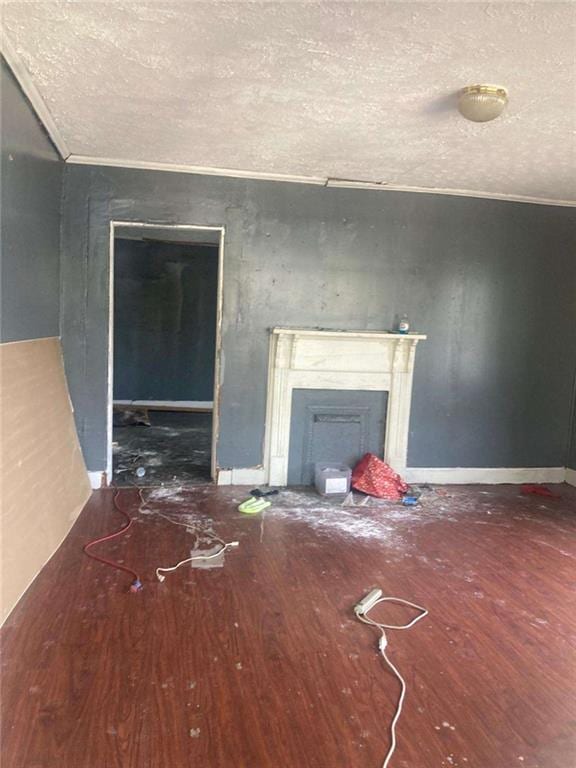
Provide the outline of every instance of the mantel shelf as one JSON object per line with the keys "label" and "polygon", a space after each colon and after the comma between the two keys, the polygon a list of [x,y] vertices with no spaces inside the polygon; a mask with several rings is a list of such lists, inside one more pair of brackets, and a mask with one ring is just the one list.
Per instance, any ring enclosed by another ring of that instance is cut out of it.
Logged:
{"label": "mantel shelf", "polygon": [[428,335],[417,333],[402,334],[381,330],[349,330],[327,329],[296,328],[292,327],[275,327],[270,330],[276,335],[313,336],[345,336],[359,338],[377,338],[401,340],[426,340]]}

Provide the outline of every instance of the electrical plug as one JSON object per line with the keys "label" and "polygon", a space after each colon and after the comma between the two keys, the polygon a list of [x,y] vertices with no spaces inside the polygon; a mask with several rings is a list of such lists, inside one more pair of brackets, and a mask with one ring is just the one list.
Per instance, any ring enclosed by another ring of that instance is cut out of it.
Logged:
{"label": "electrical plug", "polygon": [[130,590],[133,594],[142,590],[143,586],[139,579],[136,579],[132,584],[131,583]]}

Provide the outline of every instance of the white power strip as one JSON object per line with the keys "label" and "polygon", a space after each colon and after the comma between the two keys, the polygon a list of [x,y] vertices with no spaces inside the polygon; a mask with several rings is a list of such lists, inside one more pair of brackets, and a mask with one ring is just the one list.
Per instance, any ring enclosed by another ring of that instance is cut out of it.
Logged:
{"label": "white power strip", "polygon": [[216,552],[204,555],[196,555],[183,560],[171,567],[158,567],[155,572],[158,580],[162,583],[166,578],[164,574],[172,572],[184,565],[197,560],[210,560],[219,557],[226,551],[231,548],[239,547],[239,541],[231,541],[233,542],[224,543],[222,547]]}
{"label": "white power strip", "polygon": [[[381,635],[378,644],[378,648],[385,661],[401,684],[401,691],[395,714],[390,727],[391,743],[383,764],[381,768],[387,768],[396,748],[396,726],[400,717],[406,693],[406,684],[400,672],[387,656],[386,649],[388,645],[388,639],[386,633],[386,629],[401,630],[409,629],[428,614],[427,609],[404,599],[393,597],[385,597],[380,589],[374,589],[369,593],[355,606],[354,611],[357,618],[364,623],[375,627],[380,630]],[[369,611],[382,602],[391,602],[404,605],[418,610],[419,614],[406,625],[390,625],[374,621],[368,617]]]}

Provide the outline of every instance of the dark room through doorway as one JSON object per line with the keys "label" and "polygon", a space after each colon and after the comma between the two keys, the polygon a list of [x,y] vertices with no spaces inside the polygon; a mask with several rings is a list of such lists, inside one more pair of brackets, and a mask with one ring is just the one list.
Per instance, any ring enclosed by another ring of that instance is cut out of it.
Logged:
{"label": "dark room through doorway", "polygon": [[220,230],[116,226],[114,232],[113,269],[113,309],[112,314],[113,354],[112,449],[113,485],[120,486],[196,485],[211,482],[214,468],[214,385],[217,366],[220,283]]}

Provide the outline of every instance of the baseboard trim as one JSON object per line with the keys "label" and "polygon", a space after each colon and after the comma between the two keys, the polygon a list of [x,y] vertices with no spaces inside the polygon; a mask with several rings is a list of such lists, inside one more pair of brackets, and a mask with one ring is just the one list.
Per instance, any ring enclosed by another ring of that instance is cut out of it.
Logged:
{"label": "baseboard trim", "polygon": [[550,483],[563,483],[566,478],[566,471],[564,467],[546,467],[542,468],[407,468],[402,475],[407,482],[414,483],[451,484],[493,484]]}
{"label": "baseboard trim", "polygon": [[[542,468],[407,468],[401,473],[404,480],[410,483],[454,484],[510,484],[533,483],[554,483],[571,482],[576,485],[576,470],[567,470],[563,467],[546,467]],[[218,476],[218,485],[250,485],[254,486],[266,484],[267,480],[264,468],[240,468],[220,470]],[[568,479],[568,472],[572,473],[572,481]]]}
{"label": "baseboard trim", "polygon": [[174,400],[113,400],[113,406],[127,406],[133,408],[145,408],[161,410],[168,410],[213,411],[213,401]]}
{"label": "baseboard trim", "polygon": [[[510,484],[533,483],[567,483],[576,487],[576,470],[560,467],[550,468],[407,468],[402,474],[403,479],[410,483],[457,484]],[[221,486],[234,485],[257,486],[266,484],[265,468],[254,467],[219,470],[217,485]],[[107,487],[106,471],[88,471],[92,490]]]}
{"label": "baseboard trim", "polygon": [[223,470],[219,470],[217,484],[222,486],[227,485],[244,485],[257,486],[266,484],[266,474],[264,468],[255,467],[253,468],[238,468]]}
{"label": "baseboard trim", "polygon": [[107,487],[106,471],[88,471],[91,488],[95,490],[102,488]]}

